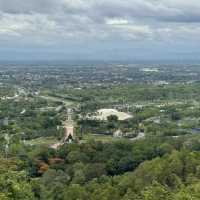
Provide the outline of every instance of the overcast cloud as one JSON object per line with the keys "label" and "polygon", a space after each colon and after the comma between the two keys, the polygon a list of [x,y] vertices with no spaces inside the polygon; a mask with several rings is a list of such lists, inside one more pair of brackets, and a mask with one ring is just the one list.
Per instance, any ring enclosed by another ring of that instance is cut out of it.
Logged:
{"label": "overcast cloud", "polygon": [[[88,44],[91,49],[86,51],[93,52],[105,49],[112,49],[117,46],[118,51],[120,52],[120,46],[122,47],[121,51],[125,49],[131,49],[138,48],[145,52],[145,46],[149,49],[149,45],[158,44],[159,48],[153,47],[155,51],[159,51],[159,49],[164,47],[169,48],[170,42],[176,51],[176,47],[173,43],[177,44],[177,51],[184,46],[184,53],[191,50],[198,51],[198,47],[200,30],[200,0],[106,0],[0,0],[0,37],[1,53],[5,49],[11,48],[12,49],[23,48],[23,52],[27,48],[32,49],[36,47],[44,48],[49,47],[59,48],[63,51],[70,47],[72,52],[82,52],[84,44]],[[188,49],[191,45],[193,49]],[[132,57],[129,51],[129,57]],[[180,47],[183,43],[186,44]]]}

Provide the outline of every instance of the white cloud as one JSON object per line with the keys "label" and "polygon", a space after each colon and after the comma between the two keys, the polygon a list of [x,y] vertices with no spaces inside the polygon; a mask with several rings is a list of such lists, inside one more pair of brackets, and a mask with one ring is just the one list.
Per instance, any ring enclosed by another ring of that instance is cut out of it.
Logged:
{"label": "white cloud", "polygon": [[4,39],[4,38],[19,37],[31,43],[36,41],[51,42],[56,43],[57,41],[78,40],[82,41],[92,39],[109,39],[117,37],[133,40],[159,40],[167,41],[175,38],[180,39],[191,40],[191,38],[198,40],[198,35],[200,31],[197,24],[200,23],[200,0],[194,0],[125,0],[127,1],[118,0],[45,0],[41,1],[37,0],[28,0],[24,1],[18,0],[0,0],[0,41]]}
{"label": "white cloud", "polygon": [[128,20],[120,18],[114,18],[112,19],[107,19],[106,22],[107,25],[115,25],[113,26],[118,25],[127,25],[129,23]]}

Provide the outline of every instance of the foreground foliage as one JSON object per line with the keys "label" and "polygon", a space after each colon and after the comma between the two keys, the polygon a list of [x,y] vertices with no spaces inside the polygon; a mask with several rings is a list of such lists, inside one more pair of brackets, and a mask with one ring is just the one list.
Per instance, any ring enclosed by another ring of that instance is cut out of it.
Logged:
{"label": "foreground foliage", "polygon": [[45,148],[35,149],[27,149],[25,154],[19,154],[17,158],[1,159],[0,166],[0,196],[2,200],[12,199],[15,200],[38,199],[45,200],[109,200],[113,199],[118,200],[158,200],[162,199],[167,200],[188,200],[192,199],[196,200],[200,198],[200,152],[197,151],[199,144],[196,139],[194,140],[188,139],[187,141],[179,140],[174,140],[164,141],[160,139],[149,139],[144,141],[132,142],[116,142],[104,144],[100,142],[96,142],[92,141],[85,144],[74,144],[65,146],[57,151]]}

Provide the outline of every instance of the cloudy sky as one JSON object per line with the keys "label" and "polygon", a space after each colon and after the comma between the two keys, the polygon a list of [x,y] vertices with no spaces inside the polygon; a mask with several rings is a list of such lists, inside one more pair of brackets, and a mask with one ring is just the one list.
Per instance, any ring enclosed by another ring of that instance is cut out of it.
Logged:
{"label": "cloudy sky", "polygon": [[200,60],[200,0],[0,0],[0,60],[46,60],[108,60]]}

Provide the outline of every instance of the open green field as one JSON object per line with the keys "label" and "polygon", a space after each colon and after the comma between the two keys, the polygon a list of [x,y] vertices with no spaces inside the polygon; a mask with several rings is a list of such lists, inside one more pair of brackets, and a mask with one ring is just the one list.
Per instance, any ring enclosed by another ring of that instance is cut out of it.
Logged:
{"label": "open green field", "polygon": [[81,143],[84,143],[90,140],[100,141],[104,143],[116,141],[123,140],[128,140],[124,138],[116,138],[110,135],[106,135],[94,134],[86,134],[83,136],[83,140],[82,138]]}
{"label": "open green field", "polygon": [[50,96],[39,96],[42,98],[49,101],[59,102],[59,101],[64,103],[66,107],[67,106],[70,106],[74,104],[74,102],[69,100],[67,100],[63,98],[54,97]]}
{"label": "open green field", "polygon": [[45,146],[49,146],[59,141],[55,138],[53,137],[41,137],[39,138],[26,141],[27,146],[28,145],[34,146],[37,145],[35,146],[39,145],[38,146],[44,145]]}

